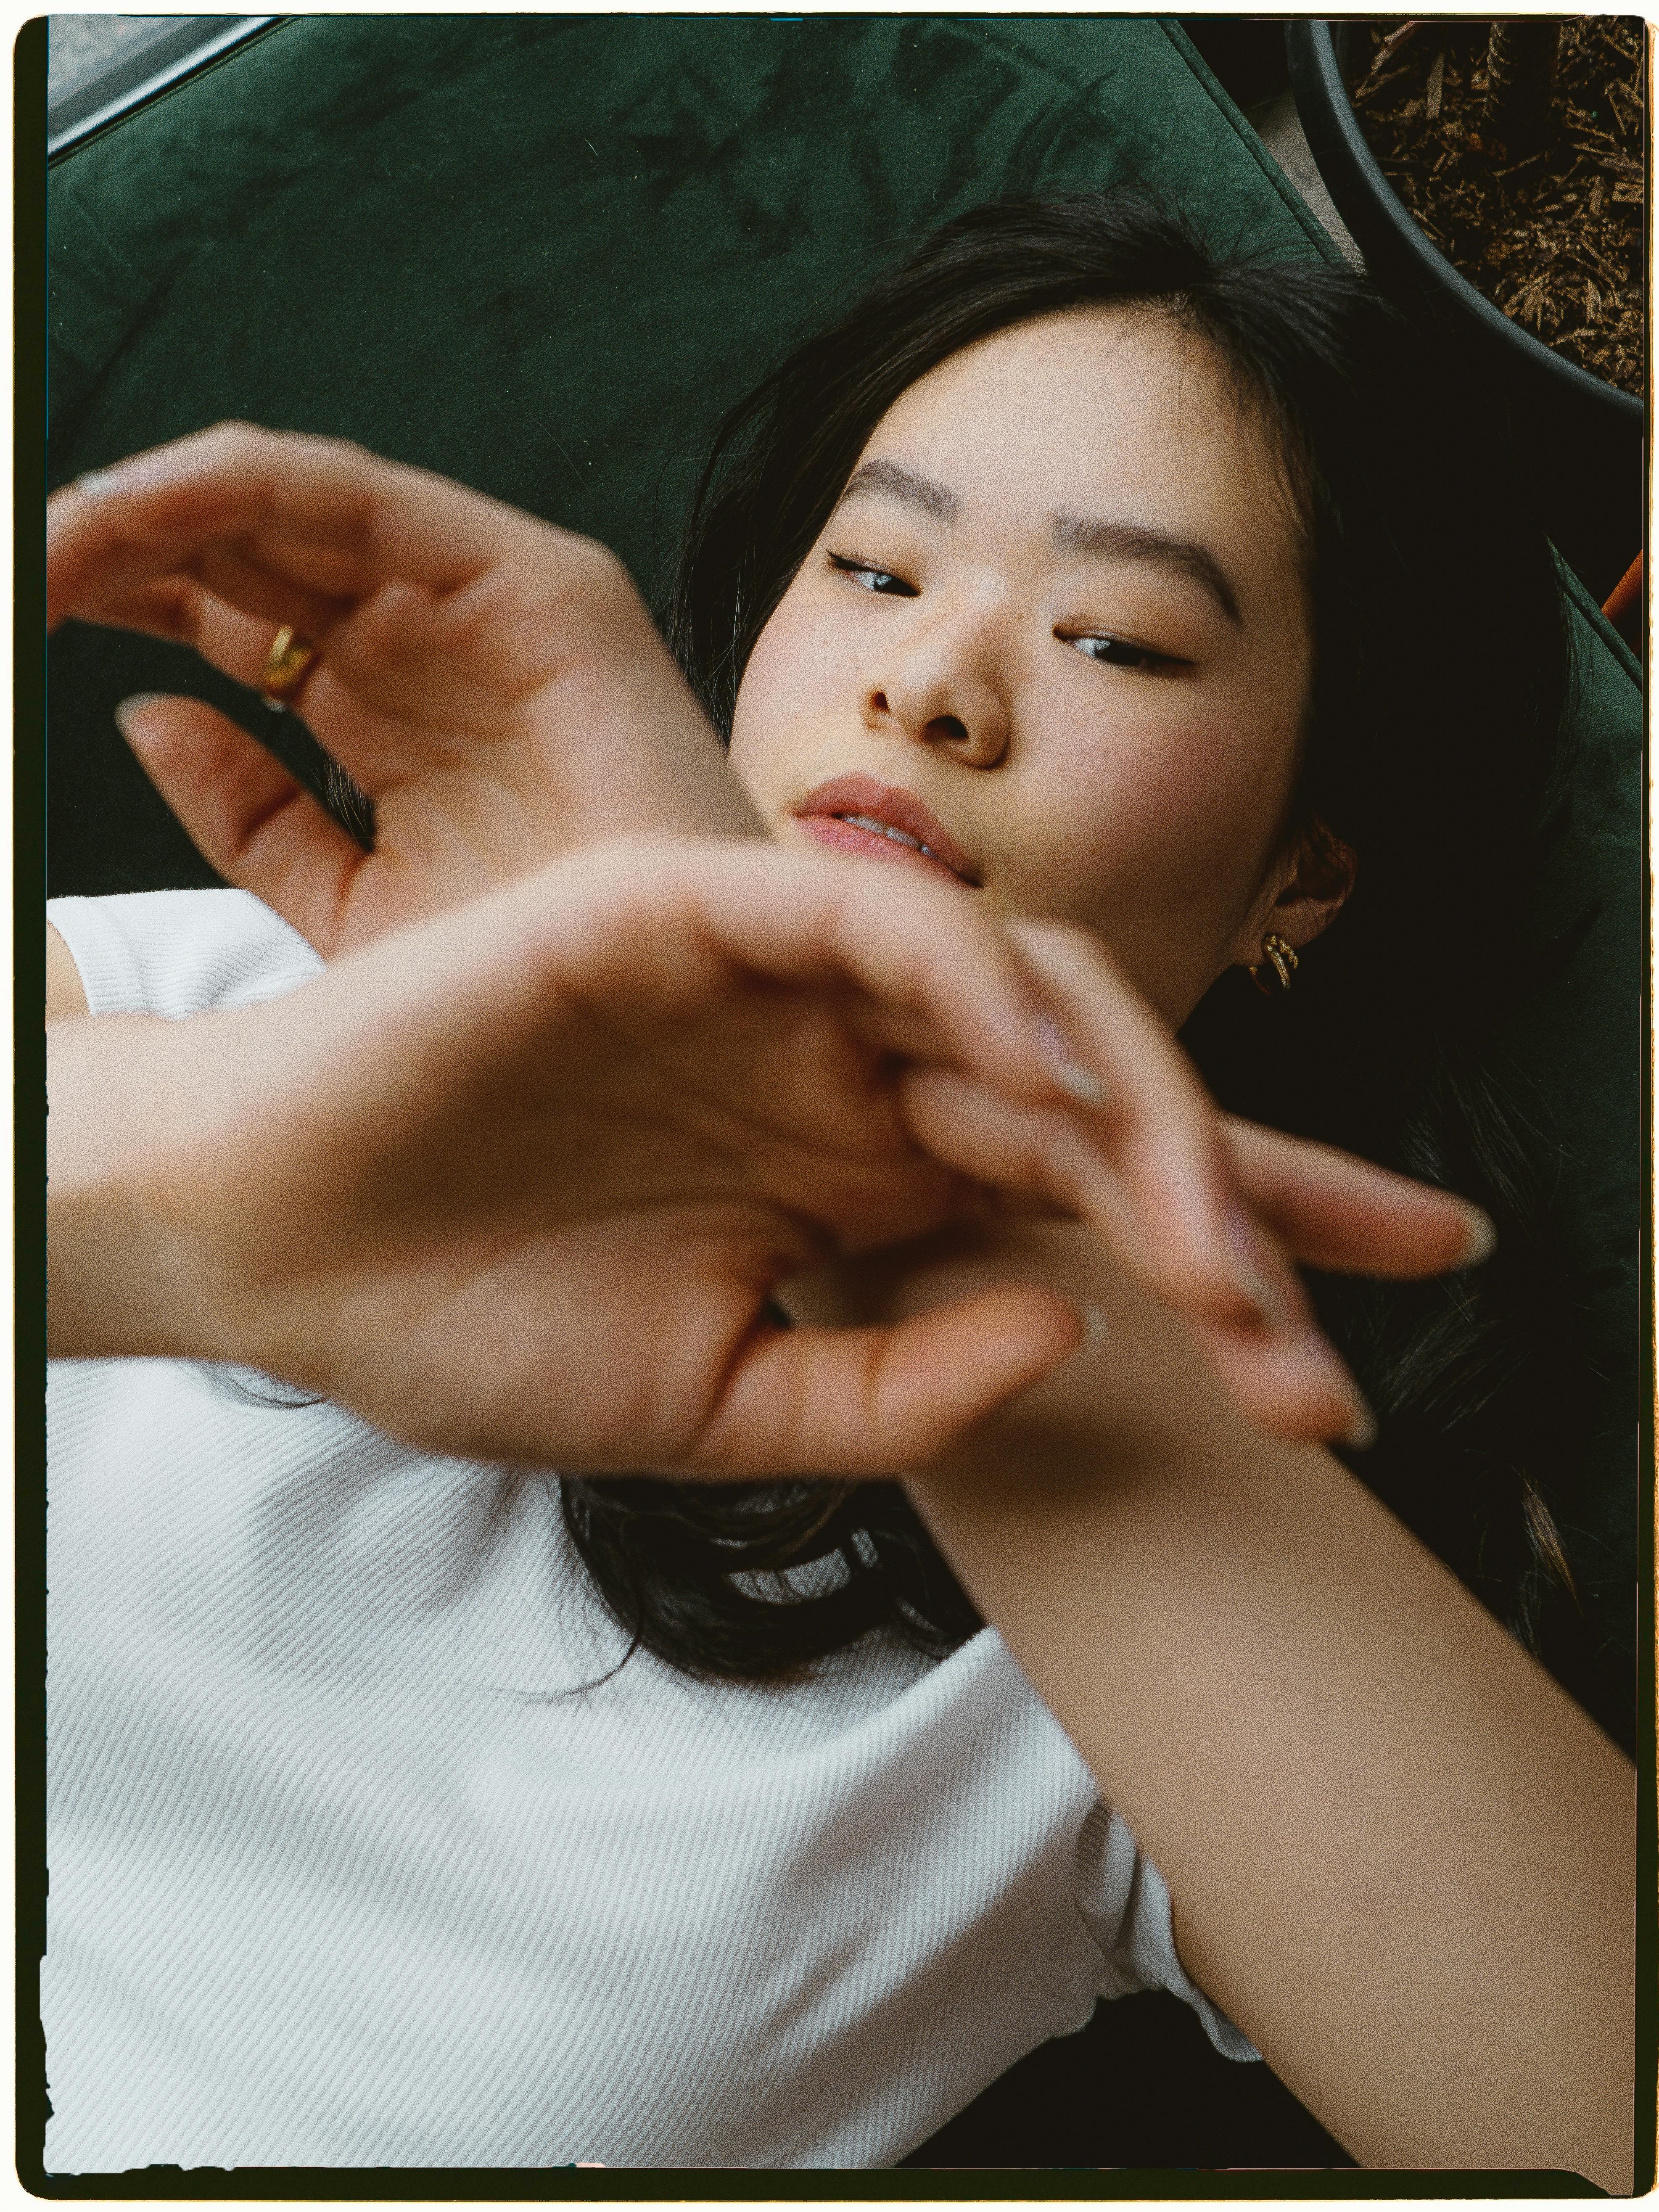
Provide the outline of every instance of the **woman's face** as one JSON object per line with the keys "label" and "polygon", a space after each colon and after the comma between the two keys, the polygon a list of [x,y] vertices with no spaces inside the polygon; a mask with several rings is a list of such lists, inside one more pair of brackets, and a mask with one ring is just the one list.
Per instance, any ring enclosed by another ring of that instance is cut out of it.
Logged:
{"label": "woman's face", "polygon": [[1090,308],[1054,315],[982,340],[946,360],[902,395],[878,426],[836,511],[758,641],[742,682],[731,742],[732,766],[774,834],[940,875],[1003,910],[1080,921],[1099,933],[1145,994],[1177,1026],[1225,967],[1257,960],[1267,928],[1302,942],[1319,927],[1293,899],[1283,836],[1310,673],[1310,639],[1294,526],[1270,443],[1231,395],[1209,350],[1154,313]]}

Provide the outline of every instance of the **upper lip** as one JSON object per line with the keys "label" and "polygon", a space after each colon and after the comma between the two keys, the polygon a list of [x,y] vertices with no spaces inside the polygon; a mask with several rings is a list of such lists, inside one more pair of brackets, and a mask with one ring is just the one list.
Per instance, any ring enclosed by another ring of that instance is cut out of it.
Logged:
{"label": "upper lip", "polygon": [[886,785],[863,773],[839,776],[816,787],[793,810],[798,817],[822,815],[864,817],[900,831],[927,848],[931,854],[972,886],[978,887],[983,879],[975,863],[914,793]]}

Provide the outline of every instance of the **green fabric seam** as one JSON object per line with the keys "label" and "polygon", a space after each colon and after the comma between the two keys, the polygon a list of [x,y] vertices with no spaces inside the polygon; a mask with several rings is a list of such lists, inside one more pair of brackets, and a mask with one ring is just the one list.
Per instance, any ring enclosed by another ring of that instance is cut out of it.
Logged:
{"label": "green fabric seam", "polygon": [[1176,19],[1158,18],[1158,25],[1225,122],[1298,222],[1323,258],[1332,263],[1344,264],[1345,256],[1255,133],[1246,117],[1221,85]]}

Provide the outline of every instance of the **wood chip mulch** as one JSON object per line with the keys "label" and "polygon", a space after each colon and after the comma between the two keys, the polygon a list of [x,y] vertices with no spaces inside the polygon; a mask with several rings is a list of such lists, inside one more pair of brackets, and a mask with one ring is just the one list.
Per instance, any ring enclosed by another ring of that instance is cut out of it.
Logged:
{"label": "wood chip mulch", "polygon": [[1644,180],[1646,131],[1642,24],[1636,18],[1601,15],[1565,20],[1556,83],[1553,136],[1541,150],[1517,162],[1493,137],[1486,113],[1487,23],[1389,21],[1373,27],[1370,72],[1354,89],[1354,108],[1368,142],[1396,192],[1435,245],[1490,301],[1544,342],[1604,380],[1639,396],[1645,392]]}

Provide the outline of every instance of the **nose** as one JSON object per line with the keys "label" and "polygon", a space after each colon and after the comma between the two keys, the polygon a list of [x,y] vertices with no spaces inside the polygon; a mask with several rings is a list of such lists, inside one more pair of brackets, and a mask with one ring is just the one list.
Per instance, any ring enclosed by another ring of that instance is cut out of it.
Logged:
{"label": "nose", "polygon": [[945,752],[969,766],[991,769],[1003,758],[1010,739],[1007,704],[991,666],[988,640],[963,635],[956,624],[939,625],[893,643],[866,682],[862,704],[865,724],[873,730],[890,729]]}

